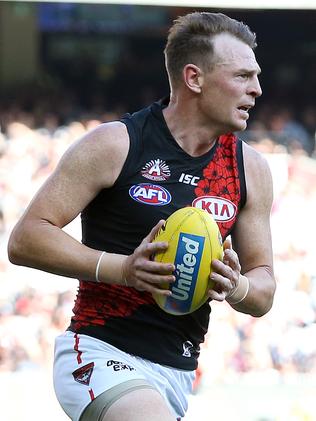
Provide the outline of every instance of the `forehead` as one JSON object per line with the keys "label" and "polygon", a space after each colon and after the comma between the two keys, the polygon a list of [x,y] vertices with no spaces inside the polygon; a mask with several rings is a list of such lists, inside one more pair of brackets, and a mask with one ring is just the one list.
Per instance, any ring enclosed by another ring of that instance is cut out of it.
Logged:
{"label": "forehead", "polygon": [[253,49],[245,43],[235,37],[227,33],[223,33],[215,36],[213,41],[214,49],[214,57],[213,61],[215,66],[224,67],[237,68],[241,68],[249,69],[249,71],[253,71],[260,72],[260,68],[258,64]]}

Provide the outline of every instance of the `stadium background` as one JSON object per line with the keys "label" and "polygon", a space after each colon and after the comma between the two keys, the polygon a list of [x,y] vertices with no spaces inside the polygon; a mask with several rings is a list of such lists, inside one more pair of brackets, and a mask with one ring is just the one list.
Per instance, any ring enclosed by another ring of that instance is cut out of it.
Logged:
{"label": "stadium background", "polygon": [[[55,401],[51,381],[52,348],[55,336],[67,326],[77,285],[76,281],[10,265],[6,255],[6,246],[10,230],[35,192],[55,166],[58,159],[69,144],[100,122],[114,119],[126,111],[133,111],[168,93],[162,53],[168,26],[176,16],[199,8],[96,4],[0,2],[0,373],[1,421],[25,419],[67,420]],[[305,421],[316,420],[315,398],[316,394],[316,282],[315,249],[316,172],[315,155],[316,105],[316,10],[240,10],[224,9],[229,16],[246,21],[256,32],[258,37],[257,57],[262,69],[261,81],[264,92],[251,116],[248,130],[240,135],[265,154],[271,166],[275,188],[275,199],[271,217],[278,289],[273,310],[260,320],[236,313],[226,304],[214,305],[209,334],[201,355],[202,378],[191,401],[187,421],[224,421],[233,419],[237,421]],[[78,220],[65,229],[80,239]]]}

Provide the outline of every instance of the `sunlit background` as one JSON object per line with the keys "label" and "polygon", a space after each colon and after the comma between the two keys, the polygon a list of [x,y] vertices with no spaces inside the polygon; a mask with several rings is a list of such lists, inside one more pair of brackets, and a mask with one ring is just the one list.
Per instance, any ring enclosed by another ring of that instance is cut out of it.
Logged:
{"label": "sunlit background", "polygon": [[[191,399],[186,421],[316,421],[316,254],[315,249],[316,227],[316,163],[315,158],[316,100],[316,0],[286,1],[270,0],[172,1],[136,1],[87,3],[41,2],[0,2],[0,377],[1,421],[33,420],[64,421],[68,419],[59,407],[54,395],[51,376],[54,338],[68,326],[78,281],[12,265],[7,260],[6,248],[9,233],[35,192],[52,171],[61,155],[72,142],[101,122],[109,121],[169,94],[162,53],[168,28],[175,17],[194,10],[223,11],[230,16],[246,22],[257,34],[259,45],[256,54],[262,70],[261,82],[264,92],[251,116],[247,131],[239,135],[264,154],[270,164],[274,180],[275,198],[271,218],[276,274],[278,286],[274,306],[270,313],[259,320],[235,312],[225,303],[213,304],[209,333],[203,347],[194,394]],[[66,230],[80,240],[80,225],[76,219]]]}

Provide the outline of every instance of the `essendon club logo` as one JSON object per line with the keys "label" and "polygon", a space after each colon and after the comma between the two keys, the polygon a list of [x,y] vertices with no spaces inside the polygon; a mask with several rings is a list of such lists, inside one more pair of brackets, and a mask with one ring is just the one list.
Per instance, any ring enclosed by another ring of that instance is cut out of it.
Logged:
{"label": "essendon club logo", "polygon": [[74,378],[75,382],[76,380],[77,382],[88,386],[90,382],[90,380],[94,367],[94,362],[92,362],[75,370],[72,374]]}
{"label": "essendon club logo", "polygon": [[169,167],[166,163],[166,162],[160,159],[155,159],[146,163],[141,172],[142,176],[143,176],[148,179],[155,181],[163,181],[169,178],[170,176],[170,171]]}
{"label": "essendon club logo", "polygon": [[227,222],[231,220],[236,216],[237,208],[235,204],[229,200],[224,198],[213,196],[202,196],[197,198],[192,202],[192,206],[201,209],[205,210],[212,215],[214,219],[218,222]]}

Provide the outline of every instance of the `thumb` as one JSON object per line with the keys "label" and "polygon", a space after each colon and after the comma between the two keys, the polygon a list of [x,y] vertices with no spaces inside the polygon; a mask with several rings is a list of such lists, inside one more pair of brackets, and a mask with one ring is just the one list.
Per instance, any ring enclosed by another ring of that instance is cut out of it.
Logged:
{"label": "thumb", "polygon": [[223,248],[225,252],[226,249],[232,249],[232,244],[230,239],[226,239],[223,244]]}
{"label": "thumb", "polygon": [[227,250],[231,250],[232,248],[232,244],[230,239],[226,239],[223,244],[223,251],[224,249],[223,258],[223,264],[224,262],[227,266],[229,264],[229,260],[227,258],[225,251]]}

